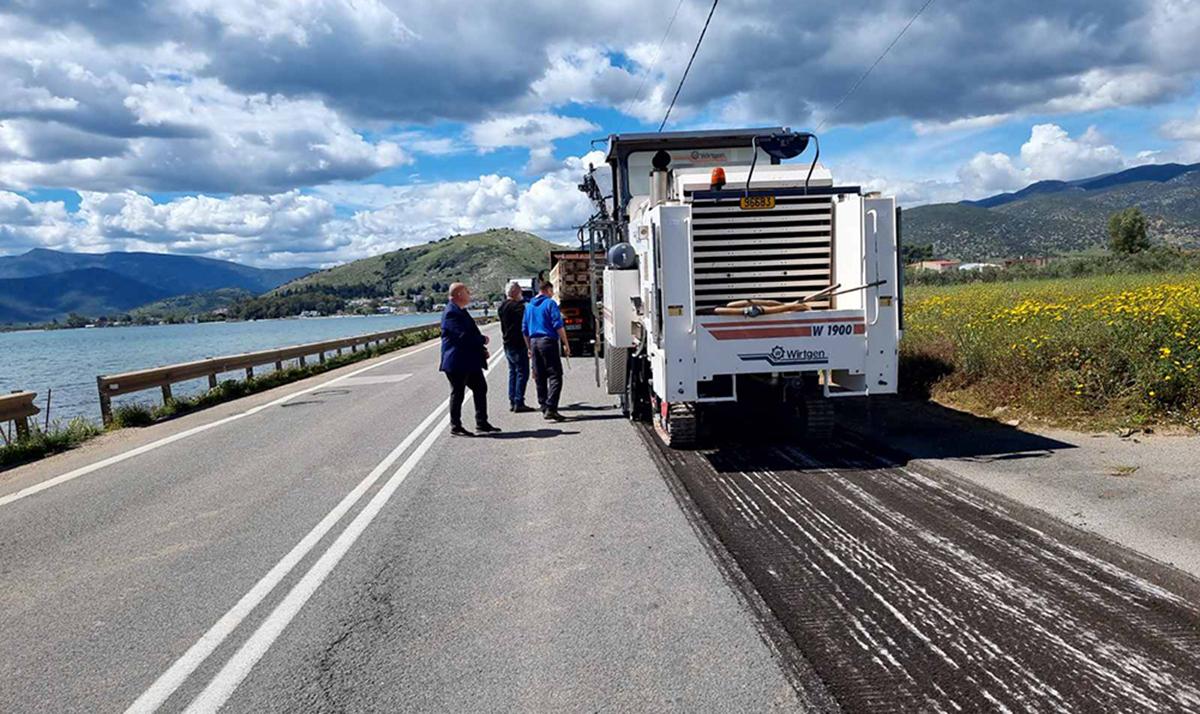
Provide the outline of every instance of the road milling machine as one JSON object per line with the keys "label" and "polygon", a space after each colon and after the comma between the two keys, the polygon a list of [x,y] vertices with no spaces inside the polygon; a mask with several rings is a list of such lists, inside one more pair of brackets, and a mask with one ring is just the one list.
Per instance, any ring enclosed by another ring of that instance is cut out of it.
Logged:
{"label": "road milling machine", "polygon": [[[601,314],[603,361],[597,375],[611,394],[619,394],[624,412],[634,420],[652,420],[660,436],[672,447],[692,447],[707,427],[729,417],[808,440],[830,439],[834,425],[833,404],[839,397],[893,395],[897,390],[897,350],[901,329],[902,269],[899,263],[900,213],[893,198],[834,183],[831,173],[819,164],[819,145],[816,136],[780,128],[614,135],[608,139],[607,161],[611,170],[611,196],[602,189],[608,178],[592,167],[580,187],[599,207],[586,229],[593,252],[605,251]],[[783,164],[811,148],[812,160]]]}

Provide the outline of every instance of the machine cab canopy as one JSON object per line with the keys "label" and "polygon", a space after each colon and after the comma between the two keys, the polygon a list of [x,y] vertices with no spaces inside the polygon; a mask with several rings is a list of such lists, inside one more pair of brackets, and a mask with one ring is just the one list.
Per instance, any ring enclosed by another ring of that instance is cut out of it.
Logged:
{"label": "machine cab canopy", "polygon": [[[730,167],[749,166],[754,158],[754,138],[790,132],[784,127],[750,128],[752,129],[646,133],[610,135],[606,160],[613,170],[614,196],[619,196],[617,216],[624,216],[630,200],[635,196],[649,196],[649,175],[652,169],[652,159],[658,151],[665,151],[671,156],[670,169]],[[758,167],[780,163],[760,148],[758,152]]]}

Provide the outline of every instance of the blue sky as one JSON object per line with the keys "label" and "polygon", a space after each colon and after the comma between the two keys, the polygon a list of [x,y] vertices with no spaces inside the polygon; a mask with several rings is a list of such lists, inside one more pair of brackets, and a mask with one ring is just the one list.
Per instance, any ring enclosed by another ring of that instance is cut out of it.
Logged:
{"label": "blue sky", "polygon": [[[160,0],[138,4],[119,0],[40,0],[0,4],[0,255],[42,247],[76,251],[139,250],[183,252],[268,266],[333,264],[468,231],[507,225],[565,242],[590,208],[574,187],[587,163],[599,159],[590,142],[616,132],[656,130],[710,7],[708,0],[586,0]],[[839,180],[896,195],[904,206],[977,198],[1044,180],[1080,178],[1151,162],[1199,162],[1200,4],[1187,0],[934,1],[822,130],[822,161]],[[722,0],[671,119],[670,129],[779,125],[809,130],[822,120],[925,1],[864,0],[853,5],[810,5],[787,0]]]}

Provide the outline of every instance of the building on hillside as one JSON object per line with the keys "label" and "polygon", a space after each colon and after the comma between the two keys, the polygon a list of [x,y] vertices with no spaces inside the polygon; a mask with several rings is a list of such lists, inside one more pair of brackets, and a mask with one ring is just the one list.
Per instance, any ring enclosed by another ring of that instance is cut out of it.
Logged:
{"label": "building on hillside", "polygon": [[908,267],[919,270],[930,270],[940,273],[956,269],[960,265],[960,261],[948,260],[927,260],[912,264]]}
{"label": "building on hillside", "polygon": [[1003,261],[1005,269],[1021,266],[1030,267],[1044,267],[1048,265],[1053,261],[1053,257],[1030,257],[1020,256],[1022,257],[1006,259]]}
{"label": "building on hillside", "polygon": [[996,269],[998,270],[1003,268],[1001,264],[978,262],[976,263],[963,263],[958,266],[958,270],[972,270],[981,271],[987,269]]}

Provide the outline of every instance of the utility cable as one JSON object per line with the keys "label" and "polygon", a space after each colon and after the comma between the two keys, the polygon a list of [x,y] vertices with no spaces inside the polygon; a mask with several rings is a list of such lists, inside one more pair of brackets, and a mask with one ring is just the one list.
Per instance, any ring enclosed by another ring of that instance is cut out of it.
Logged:
{"label": "utility cable", "polygon": [[720,0],[714,0],[708,16],[700,34],[694,49],[670,104],[658,130],[661,133],[676,102],[705,35],[719,1]]}
{"label": "utility cable", "polygon": [[826,115],[813,131],[817,132],[827,122],[846,100],[862,83],[867,77],[884,58],[930,4],[934,0],[927,0],[883,52],[833,108]]}

